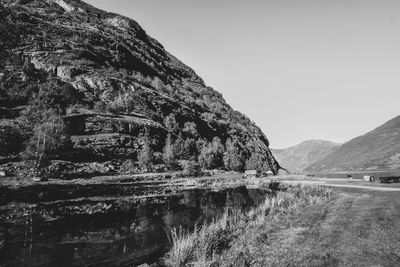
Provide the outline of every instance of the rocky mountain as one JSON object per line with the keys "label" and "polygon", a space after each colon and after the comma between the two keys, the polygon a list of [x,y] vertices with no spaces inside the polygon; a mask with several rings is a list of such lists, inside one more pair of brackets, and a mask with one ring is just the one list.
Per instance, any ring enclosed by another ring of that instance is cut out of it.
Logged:
{"label": "rocky mountain", "polygon": [[307,140],[297,145],[284,149],[272,149],[273,154],[279,162],[281,166],[287,169],[291,172],[302,172],[305,168],[330,154],[339,148],[340,144],[328,141],[320,140]]}
{"label": "rocky mountain", "polygon": [[326,157],[316,162],[308,167],[306,171],[313,172],[330,172],[341,171],[364,170],[396,169],[400,168],[400,116],[398,116],[389,121],[377,128],[361,136],[355,138],[344,144],[338,149]]}
{"label": "rocky mountain", "polygon": [[44,158],[63,163],[56,168],[60,173],[65,169],[79,170],[95,166],[106,171],[123,171],[121,166],[134,165],[140,160],[153,165],[171,164],[171,159],[193,161],[207,167],[242,170],[248,167],[260,167],[270,169],[276,173],[280,167],[270,151],[268,139],[261,130],[244,115],[229,106],[221,94],[206,85],[194,71],[165,50],[159,42],[152,38],[132,19],[100,10],[79,0],[2,0],[0,4],[0,117],[1,161],[8,169],[20,169],[20,162],[35,159],[40,165]]}

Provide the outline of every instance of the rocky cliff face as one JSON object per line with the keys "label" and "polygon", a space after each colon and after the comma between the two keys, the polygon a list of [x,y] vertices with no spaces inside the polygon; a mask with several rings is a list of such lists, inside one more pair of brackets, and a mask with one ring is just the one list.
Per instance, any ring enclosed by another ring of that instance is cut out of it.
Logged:
{"label": "rocky cliff face", "polygon": [[[220,93],[205,85],[202,79],[191,69],[166,51],[161,44],[152,38],[133,20],[97,9],[79,0],[5,0],[0,2],[0,114],[4,140],[15,137],[20,145],[5,147],[1,156],[18,161],[20,153],[24,150],[24,142],[28,140],[35,128],[33,121],[45,110],[56,110],[63,120],[72,143],[71,151],[57,156],[57,159],[79,162],[121,160],[137,160],[138,152],[143,146],[143,137],[150,138],[152,150],[162,153],[168,134],[173,139],[196,145],[186,158],[197,160],[201,150],[217,136],[224,146],[227,141],[235,147],[234,151],[240,154],[241,168],[251,159],[256,159],[275,173],[280,169],[269,148],[269,142],[261,130],[244,115],[232,109],[225,101]],[[18,133],[8,135],[4,132]]]}

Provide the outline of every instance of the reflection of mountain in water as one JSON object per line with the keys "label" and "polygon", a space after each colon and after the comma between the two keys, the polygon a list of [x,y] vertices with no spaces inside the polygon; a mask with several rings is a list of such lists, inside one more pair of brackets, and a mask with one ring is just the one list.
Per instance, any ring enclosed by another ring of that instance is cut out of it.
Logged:
{"label": "reflection of mountain in water", "polygon": [[[59,218],[53,221],[46,220],[45,214],[58,213],[47,209],[46,213],[33,213],[28,216],[21,216],[8,221],[7,240],[6,245],[2,252],[0,264],[19,266],[27,264],[31,266],[48,265],[64,266],[69,265],[80,266],[90,264],[103,264],[116,266],[137,264],[156,259],[164,254],[169,246],[167,234],[171,229],[180,227],[190,230],[196,225],[220,216],[226,208],[234,208],[247,209],[263,200],[269,192],[255,189],[247,190],[244,186],[215,192],[208,190],[191,190],[165,198],[156,198],[140,203],[125,203],[117,208],[108,209],[108,212],[79,214]],[[71,206],[63,206],[65,210],[76,208]],[[54,205],[53,209],[60,209],[60,205]],[[26,209],[25,214],[30,212]]]}

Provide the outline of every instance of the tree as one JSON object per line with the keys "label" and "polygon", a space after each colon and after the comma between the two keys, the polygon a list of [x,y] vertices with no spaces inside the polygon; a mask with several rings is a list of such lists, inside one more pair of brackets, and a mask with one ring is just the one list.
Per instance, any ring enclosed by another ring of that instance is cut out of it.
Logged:
{"label": "tree", "polygon": [[219,137],[214,137],[212,141],[212,145],[213,163],[213,167],[222,167],[223,165],[223,157],[225,149]]}
{"label": "tree", "polygon": [[150,141],[149,138],[146,138],[142,148],[139,153],[138,156],[139,163],[141,167],[146,169],[146,171],[152,170],[151,169],[153,161],[153,151],[150,145]]}
{"label": "tree", "polygon": [[168,134],[166,139],[165,146],[163,150],[163,159],[166,165],[170,168],[172,168],[175,164],[176,159],[172,142],[171,134]]}
{"label": "tree", "polygon": [[199,176],[201,173],[200,165],[197,162],[193,161],[184,161],[183,164],[183,171],[184,175],[191,176]]}
{"label": "tree", "polygon": [[237,142],[238,141],[233,141],[229,138],[228,138],[225,145],[226,147],[226,151],[224,155],[224,164],[226,169],[236,171],[243,171],[244,169],[245,162],[245,158]]}
{"label": "tree", "polygon": [[182,159],[184,152],[184,140],[181,133],[179,133],[179,134],[173,145],[176,158],[181,159]]}
{"label": "tree", "polygon": [[161,80],[159,77],[154,77],[154,78],[151,83],[152,87],[161,92],[165,91],[165,85]]}
{"label": "tree", "polygon": [[178,122],[177,124],[175,116],[172,112],[170,115],[166,116],[166,118],[164,120],[164,124],[166,128],[167,128],[170,133],[176,133],[178,131],[179,127]]}
{"label": "tree", "polygon": [[196,142],[195,140],[191,138],[187,138],[184,142],[183,144],[181,156],[182,159],[193,160],[197,160],[198,150],[197,152]]}
{"label": "tree", "polygon": [[198,135],[197,127],[195,123],[193,122],[185,122],[184,126],[182,130],[186,135],[193,137],[197,137]]}
{"label": "tree", "polygon": [[35,67],[29,60],[25,60],[23,67],[22,65],[22,70],[25,74],[30,76],[34,76],[36,71]]}
{"label": "tree", "polygon": [[259,171],[259,172],[263,170],[264,161],[262,155],[258,153],[254,152],[255,153],[252,153],[250,157],[246,162],[246,169],[251,170],[255,170]]}
{"label": "tree", "polygon": [[133,94],[134,93],[129,92],[128,93],[122,94],[119,95],[114,98],[114,100],[109,103],[107,107],[107,111],[117,115],[123,113],[129,114],[134,110],[134,106],[135,98]]}
{"label": "tree", "polygon": [[204,169],[211,169],[212,164],[212,160],[211,155],[212,154],[210,144],[203,146],[200,151],[198,159],[200,166]]}
{"label": "tree", "polygon": [[208,169],[212,169],[220,167],[222,167],[224,163],[223,161],[224,149],[220,139],[218,137],[214,137],[212,142],[206,145],[201,148],[199,158],[199,162],[202,167],[203,168]]}
{"label": "tree", "polygon": [[45,120],[35,126],[33,135],[28,141],[24,157],[32,163],[35,176],[43,176],[42,170],[48,165],[50,159],[58,157],[70,148],[71,144],[69,135],[67,135],[65,126],[60,115],[53,113]]}
{"label": "tree", "polygon": [[60,99],[61,102],[67,105],[72,105],[77,103],[79,99],[83,98],[83,95],[76,89],[71,84],[67,83],[63,85],[62,85],[60,89],[59,95]]}
{"label": "tree", "polygon": [[28,131],[27,127],[18,121],[14,120],[0,120],[0,155],[5,156],[18,153],[22,151],[24,147],[24,143],[28,137]]}
{"label": "tree", "polygon": [[120,70],[121,76],[121,78],[124,80],[126,80],[128,77],[129,76],[127,70],[126,69],[122,69]]}

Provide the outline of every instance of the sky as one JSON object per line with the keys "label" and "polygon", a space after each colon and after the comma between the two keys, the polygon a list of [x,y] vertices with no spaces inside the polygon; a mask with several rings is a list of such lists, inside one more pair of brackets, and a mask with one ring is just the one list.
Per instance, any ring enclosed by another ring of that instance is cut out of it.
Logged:
{"label": "sky", "polygon": [[400,113],[400,1],[396,0],[269,0],[113,0],[85,0],[91,4],[102,9],[127,16],[137,21],[149,35],[158,40],[167,50],[196,71],[208,85],[220,92],[231,106],[250,117],[266,134],[272,148],[285,148],[310,139],[320,139],[338,142],[344,142],[372,130]]}

